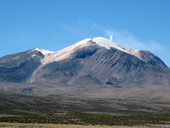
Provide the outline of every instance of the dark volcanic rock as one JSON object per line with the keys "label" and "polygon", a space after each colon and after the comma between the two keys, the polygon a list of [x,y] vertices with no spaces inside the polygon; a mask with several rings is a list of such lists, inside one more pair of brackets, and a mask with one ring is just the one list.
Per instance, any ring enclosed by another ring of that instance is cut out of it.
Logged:
{"label": "dark volcanic rock", "polygon": [[0,58],[0,81],[17,82],[26,82],[27,79],[31,76],[34,71],[41,63],[41,59],[45,58],[44,57],[42,53],[37,51],[31,50],[28,51],[16,54],[10,55]]}
{"label": "dark volcanic rock", "polygon": [[75,44],[60,51],[54,53],[47,56],[44,56],[40,51],[32,50],[12,55],[7,56],[0,58],[0,81],[15,82],[24,82],[33,83],[37,82],[56,83],[63,83],[72,85],[76,84],[81,85],[107,85],[117,87],[139,87],[162,86],[170,86],[170,69],[166,66],[162,60],[148,51],[140,50],[131,50],[123,48],[117,45],[106,39],[102,38],[95,38],[93,39],[87,39],[79,42]]}

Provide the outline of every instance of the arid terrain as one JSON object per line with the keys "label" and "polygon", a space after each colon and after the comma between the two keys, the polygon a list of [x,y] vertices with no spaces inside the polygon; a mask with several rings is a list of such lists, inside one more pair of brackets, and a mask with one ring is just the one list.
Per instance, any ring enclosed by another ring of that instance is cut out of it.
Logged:
{"label": "arid terrain", "polygon": [[103,126],[99,125],[101,126],[97,125],[90,125],[86,126],[82,125],[76,125],[60,124],[29,124],[13,123],[0,123],[0,128],[169,128],[170,126],[170,125],[154,125],[138,126],[107,126],[101,125]]}
{"label": "arid terrain", "polygon": [[[74,44],[62,50],[56,52],[52,52],[42,49],[37,48],[14,54],[5,56],[0,58],[0,122],[10,124],[2,124],[1,127],[12,127],[12,125],[17,125],[13,127],[57,127],[62,128],[97,127],[124,127],[128,126],[139,127],[159,127],[168,126],[170,121],[170,96],[169,92],[170,78],[169,79],[170,70],[160,58],[148,51],[142,50],[138,50],[126,49],[105,38],[97,37],[98,38],[85,39]],[[20,123],[22,124],[12,124],[14,123]],[[57,125],[49,125],[51,124],[59,124]],[[28,123],[27,125],[22,123]],[[33,124],[39,124],[37,126]]]}

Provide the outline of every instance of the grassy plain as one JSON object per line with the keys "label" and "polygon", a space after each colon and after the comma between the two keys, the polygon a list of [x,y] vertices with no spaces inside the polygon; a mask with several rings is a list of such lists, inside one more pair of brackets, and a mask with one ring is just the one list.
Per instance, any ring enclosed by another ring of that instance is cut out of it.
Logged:
{"label": "grassy plain", "polygon": [[19,95],[4,94],[0,93],[0,127],[9,128],[18,128],[16,127],[25,128],[49,128],[53,127],[60,128],[132,128],[146,128],[150,127],[155,128],[166,128],[166,126],[170,128],[169,124],[170,120],[170,103],[166,103],[152,102],[141,101],[121,99],[83,99],[75,98],[77,99],[65,98],[43,97],[38,97]]}
{"label": "grassy plain", "polygon": [[170,126],[170,125],[160,126],[162,125],[156,125],[140,126],[114,126],[98,125],[86,125],[88,126],[82,125],[77,125],[61,124],[34,124],[18,123],[5,123],[1,122],[0,124],[0,128],[169,128]]}

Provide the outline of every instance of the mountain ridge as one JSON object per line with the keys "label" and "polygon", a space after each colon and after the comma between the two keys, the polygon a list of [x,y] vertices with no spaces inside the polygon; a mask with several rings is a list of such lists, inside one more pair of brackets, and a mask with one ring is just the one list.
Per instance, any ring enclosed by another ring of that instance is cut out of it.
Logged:
{"label": "mountain ridge", "polygon": [[[10,55],[0,58],[0,82],[9,82],[31,84],[40,84],[40,87],[44,83],[49,83],[49,89],[51,84],[58,85],[63,85],[72,86],[76,85],[78,87],[90,85],[104,86],[102,87],[109,86],[119,88],[135,88],[145,88],[166,87],[170,87],[170,70],[164,63],[160,58],[148,51],[142,50],[136,50],[126,49],[114,43],[110,40],[99,37],[96,38],[91,38],[85,39],[74,44],[59,51],[55,52],[50,51],[38,48],[33,49],[23,52],[15,54]],[[4,86],[0,87],[3,91]]]}

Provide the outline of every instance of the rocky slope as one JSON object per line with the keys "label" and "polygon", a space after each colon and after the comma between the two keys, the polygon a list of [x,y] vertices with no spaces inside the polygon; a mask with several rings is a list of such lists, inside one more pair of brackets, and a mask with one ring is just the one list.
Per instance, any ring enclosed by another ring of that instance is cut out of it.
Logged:
{"label": "rocky slope", "polygon": [[42,64],[36,69],[30,78],[27,82],[52,82],[56,83],[79,84],[83,84],[87,85],[92,84],[102,85],[123,86],[143,86],[162,85],[169,86],[170,79],[169,74],[169,69],[162,60],[148,51],[138,50],[131,50],[123,48],[108,40],[104,38],[95,38],[93,39],[86,39],[79,42],[75,44],[60,51],[54,53],[46,57],[42,60]]}
{"label": "rocky slope", "polygon": [[91,39],[86,39],[79,42],[62,50],[55,52],[51,52],[46,50],[40,49],[34,49],[0,58],[0,81],[24,83],[40,83],[44,82],[49,83],[61,83],[73,85],[106,85],[118,87],[139,87],[162,86],[170,86],[170,70],[164,63],[161,59],[156,56],[148,51],[140,50],[136,50],[126,49],[120,46],[105,38],[98,37]]}

